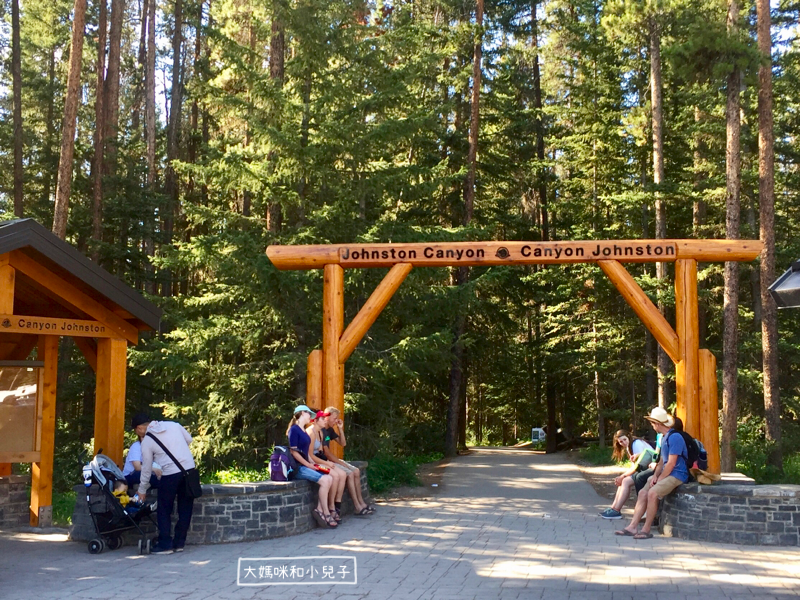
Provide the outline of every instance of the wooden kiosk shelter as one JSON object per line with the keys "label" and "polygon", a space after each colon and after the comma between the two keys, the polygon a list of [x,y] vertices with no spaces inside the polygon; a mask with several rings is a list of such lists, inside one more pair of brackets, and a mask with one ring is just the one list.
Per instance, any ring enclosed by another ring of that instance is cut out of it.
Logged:
{"label": "wooden kiosk shelter", "polygon": [[[137,344],[140,330],[158,330],[162,311],[137,292],[82,255],[71,246],[31,219],[0,222],[0,476],[11,474],[11,463],[32,463],[30,525],[47,527],[52,521],[52,491],[58,351],[60,336],[71,336],[96,374],[96,398],[94,424],[95,453],[101,449],[118,464],[122,463],[126,386],[127,346]],[[27,360],[35,347],[38,361]]]}
{"label": "wooden kiosk shelter", "polygon": [[[324,269],[322,349],[313,350],[308,357],[307,378],[307,404],[337,406],[344,413],[344,364],[413,267],[483,266],[541,264],[597,263],[676,365],[677,415],[683,420],[686,431],[702,441],[709,454],[709,469],[718,474],[720,470],[716,357],[708,350],[699,348],[697,262],[753,261],[761,254],[763,243],[751,240],[612,240],[608,241],[566,241],[544,242],[504,241],[441,243],[357,244],[302,246],[269,246],[266,254],[279,270]],[[675,266],[676,326],[674,330],[622,264],[627,262],[674,262]],[[344,329],[344,268],[391,267],[388,273],[348,326]]]}

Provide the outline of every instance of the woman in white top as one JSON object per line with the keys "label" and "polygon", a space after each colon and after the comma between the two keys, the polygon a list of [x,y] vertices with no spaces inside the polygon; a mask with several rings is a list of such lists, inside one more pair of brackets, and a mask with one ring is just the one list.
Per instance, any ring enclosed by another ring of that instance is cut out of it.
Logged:
{"label": "woman in white top", "polygon": [[633,476],[639,469],[647,469],[655,452],[648,442],[639,438],[635,438],[626,430],[618,430],[614,435],[612,457],[615,462],[620,463],[626,459],[630,459],[632,466],[620,476],[616,477],[614,481],[618,489],[611,507],[601,512],[600,516],[606,519],[622,519],[621,508],[629,498],[631,489],[636,484]]}

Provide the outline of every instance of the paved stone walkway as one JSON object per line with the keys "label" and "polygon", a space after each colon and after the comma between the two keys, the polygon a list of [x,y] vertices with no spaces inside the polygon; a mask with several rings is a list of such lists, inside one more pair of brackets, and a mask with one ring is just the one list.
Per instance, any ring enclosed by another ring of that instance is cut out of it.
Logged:
{"label": "paved stone walkway", "polygon": [[[0,533],[0,598],[16,600],[150,598],[167,600],[238,599],[262,598],[286,600],[325,597],[334,600],[426,600],[513,599],[660,600],[738,598],[749,600],[800,595],[800,549],[733,546],[662,538],[639,541],[612,535],[621,522],[606,522],[595,515],[606,504],[583,479],[578,469],[561,458],[507,449],[481,449],[469,456],[458,458],[445,472],[441,493],[427,500],[387,503],[370,519],[350,518],[336,530],[318,530],[290,538],[238,544],[187,547],[185,554],[139,557],[134,547],[92,556],[83,544],[65,542],[63,537]],[[344,554],[357,557],[358,583],[354,585],[236,587],[238,557],[290,557]]]}

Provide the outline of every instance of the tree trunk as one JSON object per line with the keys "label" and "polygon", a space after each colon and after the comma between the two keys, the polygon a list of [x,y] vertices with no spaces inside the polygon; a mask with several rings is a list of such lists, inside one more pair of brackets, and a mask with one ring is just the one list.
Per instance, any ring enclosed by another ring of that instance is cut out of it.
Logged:
{"label": "tree trunk", "polygon": [[[723,339],[723,411],[721,445],[721,468],[723,472],[734,472],[736,465],[736,457],[734,445],[737,434],[738,412],[738,323],[739,277],[738,262],[725,262],[724,279]],[[726,125],[726,239],[738,239],[740,231],[740,198],[741,176],[740,139],[740,100],[741,72],[735,65],[728,77],[727,86]],[[729,36],[735,38],[738,32],[739,12],[738,0],[729,0],[728,5],[727,27]]]}
{"label": "tree trunk", "polygon": [[[466,330],[466,318],[463,307],[456,319],[456,325],[454,329],[453,353],[449,380],[450,384],[445,445],[445,456],[454,456],[457,452],[459,424],[459,403],[461,395],[461,386],[466,384],[463,374],[463,361],[464,351],[462,338]],[[468,171],[464,192],[464,210],[462,223],[465,227],[471,222],[474,209],[477,146],[479,134],[479,106],[481,79],[481,62],[482,34],[478,34],[473,51],[473,80],[471,98],[470,126],[469,130]],[[469,277],[469,270],[465,266],[454,269],[455,278],[454,285],[459,286],[465,284]],[[483,22],[483,0],[477,0],[476,15],[476,24],[481,29]]]}
{"label": "tree trunk", "polygon": [[[466,317],[463,311],[457,316],[454,331],[450,374],[449,379],[449,394],[445,438],[445,456],[455,456],[457,452],[457,446],[459,426],[459,407],[461,395],[461,386],[463,382],[463,371],[464,349],[462,339],[466,330]],[[468,275],[468,268],[460,267],[453,270],[454,280],[453,285],[458,286],[465,282]]]}
{"label": "tree trunk", "polygon": [[134,133],[138,132],[140,125],[140,115],[143,95],[142,82],[146,69],[147,53],[147,30],[149,7],[149,0],[142,0],[141,15],[140,33],[137,66],[137,81],[135,85],[134,99],[132,109],[132,124],[131,128]]}
{"label": "tree trunk", "polygon": [[[285,38],[284,27],[279,13],[280,9],[280,3],[276,1],[273,5],[273,18],[271,26],[270,57],[269,56],[270,77],[276,87],[282,87],[285,73]],[[280,233],[283,217],[281,203],[273,202],[267,206],[266,219],[267,230],[272,233]]]}
{"label": "tree trunk", "polygon": [[52,166],[57,168],[57,165],[53,165],[55,154],[53,150],[56,134],[54,125],[55,119],[55,104],[54,100],[55,96],[55,47],[50,49],[48,57],[48,99],[46,117],[46,143],[45,154],[47,161],[47,166],[44,172],[43,179],[43,189],[42,200],[45,205],[49,204],[51,195],[52,185]]}
{"label": "tree trunk", "polygon": [[106,134],[105,89],[105,66],[107,23],[107,0],[100,0],[99,5],[98,36],[96,95],[95,102],[95,141],[93,171],[93,200],[92,223],[92,238],[94,242],[92,249],[92,258],[95,262],[99,262],[99,247],[102,237],[102,211],[103,189],[104,152]]}
{"label": "tree trunk", "polygon": [[536,111],[535,123],[536,131],[536,152],[539,163],[538,176],[538,197],[540,229],[540,239],[545,240],[549,239],[549,221],[547,197],[547,172],[544,166],[545,152],[544,125],[539,57],[538,28],[538,1],[534,0],[531,7],[532,15],[532,44],[535,54],[533,60],[533,70],[534,104]]}
{"label": "tree trunk", "polygon": [[147,24],[147,55],[145,73],[145,131],[147,162],[147,182],[152,193],[154,189],[156,168],[155,111],[155,70],[156,48],[155,42],[156,0],[149,0],[148,5]]}
{"label": "tree trunk", "polygon": [[20,30],[19,0],[12,0],[12,62],[11,66],[13,94],[13,122],[14,156],[13,178],[14,182],[14,214],[19,218],[24,217],[23,194],[24,175],[23,168],[23,133],[21,95],[21,53]]}
{"label": "tree trunk", "polygon": [[[156,127],[155,104],[155,61],[156,57],[155,30],[157,0],[149,0],[147,16],[147,55],[145,71],[145,131],[147,166],[147,187],[150,194],[155,193],[156,159],[156,146],[155,131]],[[155,234],[154,215],[148,213],[146,237],[144,243],[144,251],[148,258],[145,268],[148,275],[147,280],[147,289],[150,294],[156,294],[156,288],[154,268],[151,260],[155,253]]]}
{"label": "tree trunk", "polygon": [[759,68],[758,115],[760,238],[765,247],[761,257],[761,284],[763,375],[765,415],[766,419],[766,440],[772,444],[768,459],[768,464],[782,471],[781,426],[780,419],[781,409],[778,382],[777,307],[767,288],[775,279],[774,184],[774,147],[773,115],[771,41],[771,20],[769,0],[757,0],[757,28],[758,46],[762,56]]}
{"label": "tree trunk", "polygon": [[111,0],[111,14],[109,40],[108,69],[105,85],[105,108],[106,112],[105,127],[106,163],[106,172],[112,175],[116,173],[117,132],[119,127],[120,62],[122,25],[125,12],[125,0]]}
{"label": "tree trunk", "polygon": [[482,35],[484,4],[484,0],[477,0],[476,15],[476,24],[479,30],[474,46],[473,55],[473,78],[471,95],[469,139],[468,159],[468,171],[464,197],[464,211],[463,224],[466,225],[471,221],[474,208],[477,159],[477,151],[479,135],[479,119],[480,115],[479,108],[481,81]]}
{"label": "tree trunk", "polygon": [[59,163],[53,226],[53,231],[60,239],[66,239],[66,234],[72,178],[77,112],[80,99],[80,81],[82,61],[83,40],[85,30],[86,0],[75,0],[70,53],[70,61],[62,127],[62,142]]}
{"label": "tree trunk", "polygon": [[[755,331],[760,330],[762,314],[761,310],[760,273],[760,262],[757,266],[751,263],[748,267],[750,275],[750,284],[753,315],[752,329]],[[754,200],[755,193],[752,193],[747,208],[747,221],[750,234],[755,236],[758,230]]]}
{"label": "tree trunk", "polygon": [[[664,183],[665,171],[664,166],[662,88],[662,81],[660,47],[660,31],[655,16],[649,16],[650,47],[650,77],[652,117],[653,169],[653,182],[657,187]],[[669,403],[667,374],[670,369],[670,360],[659,344],[657,361],[659,378],[658,385],[658,400],[659,406],[664,407]],[[658,188],[655,193],[655,201],[656,239],[666,239],[666,215],[662,192]],[[656,262],[656,276],[660,286],[667,277],[667,265],[663,262]],[[666,308],[659,291],[659,298],[658,307],[662,314],[666,314]]]}
{"label": "tree trunk", "polygon": [[556,381],[555,377],[552,373],[547,376],[546,385],[547,418],[548,418],[546,437],[546,454],[555,453],[557,450],[557,440],[556,389]]}
{"label": "tree trunk", "polygon": [[[178,208],[178,187],[176,174],[173,167],[172,162],[178,158],[180,131],[182,92],[181,80],[182,70],[182,0],[176,0],[174,7],[174,22],[173,26],[172,51],[173,55],[168,133],[167,138],[167,161],[165,183],[166,206],[164,208],[164,244],[172,244],[175,212]],[[167,296],[172,295],[172,276],[169,270],[165,270],[162,294]]]}

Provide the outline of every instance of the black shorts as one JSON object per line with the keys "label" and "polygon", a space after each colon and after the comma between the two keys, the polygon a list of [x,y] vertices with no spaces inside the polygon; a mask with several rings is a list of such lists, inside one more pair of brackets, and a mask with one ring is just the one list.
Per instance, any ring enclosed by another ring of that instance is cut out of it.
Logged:
{"label": "black shorts", "polygon": [[635,489],[637,493],[643,489],[646,484],[648,479],[654,474],[654,469],[648,469],[636,473],[631,476],[633,478]]}

